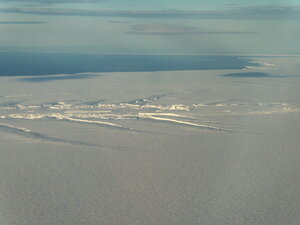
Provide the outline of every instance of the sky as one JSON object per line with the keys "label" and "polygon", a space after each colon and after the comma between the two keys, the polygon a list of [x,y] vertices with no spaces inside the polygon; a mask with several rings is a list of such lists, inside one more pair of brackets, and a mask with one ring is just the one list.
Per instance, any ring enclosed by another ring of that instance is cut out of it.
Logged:
{"label": "sky", "polygon": [[203,1],[199,0],[155,0],[149,1],[141,0],[16,0],[0,0],[0,51],[36,51],[59,52],[96,53],[112,52],[117,53],[180,53],[203,54],[300,54],[300,46],[297,42],[300,38],[300,5],[299,0],[234,0],[230,1],[220,0]]}

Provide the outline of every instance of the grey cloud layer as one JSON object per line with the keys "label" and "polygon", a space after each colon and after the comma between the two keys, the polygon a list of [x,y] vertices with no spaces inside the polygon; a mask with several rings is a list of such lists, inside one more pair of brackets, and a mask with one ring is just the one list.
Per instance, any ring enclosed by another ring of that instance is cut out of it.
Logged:
{"label": "grey cloud layer", "polygon": [[[89,10],[67,9],[43,8],[34,7],[28,8],[4,8],[0,9],[0,12],[5,13],[22,13],[29,14],[52,15],[79,16],[90,16],[113,17],[145,18],[191,18],[214,19],[300,19],[300,6],[293,6],[271,5],[267,5],[263,6],[239,7],[230,9],[214,11],[212,10],[208,11],[190,10],[119,10]],[[62,0],[67,1],[69,0]]]}
{"label": "grey cloud layer", "polygon": [[177,35],[198,34],[239,34],[248,33],[246,34],[252,33],[256,33],[254,32],[234,31],[203,31],[197,28],[188,26],[169,24],[160,23],[156,23],[154,24],[138,24],[131,26],[131,30],[129,33],[137,34],[160,35]]}
{"label": "grey cloud layer", "polygon": [[7,2],[11,3],[15,2],[20,3],[27,3],[44,4],[49,4],[66,3],[95,3],[105,1],[103,0],[0,0],[0,2]]}
{"label": "grey cloud layer", "polygon": [[0,21],[0,24],[9,24],[7,25],[12,24],[43,24],[48,22],[38,21]]}

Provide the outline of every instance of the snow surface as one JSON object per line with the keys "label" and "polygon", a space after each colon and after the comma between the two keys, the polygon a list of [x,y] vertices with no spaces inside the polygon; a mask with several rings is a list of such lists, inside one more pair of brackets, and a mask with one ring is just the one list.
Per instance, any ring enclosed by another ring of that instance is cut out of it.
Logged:
{"label": "snow surface", "polygon": [[[279,57],[265,58],[261,57],[255,59],[262,67],[249,67],[242,70],[220,70],[145,72],[128,72],[81,74],[79,79],[30,80],[26,77],[0,77],[0,223],[6,225],[59,224],[86,225],[142,225],[173,225],[196,224],[248,225],[262,224],[283,225],[300,224],[300,164],[300,96],[299,57]],[[250,73],[261,72],[271,74],[265,77],[225,77],[220,75],[245,72]],[[89,77],[81,79],[85,74]]]}

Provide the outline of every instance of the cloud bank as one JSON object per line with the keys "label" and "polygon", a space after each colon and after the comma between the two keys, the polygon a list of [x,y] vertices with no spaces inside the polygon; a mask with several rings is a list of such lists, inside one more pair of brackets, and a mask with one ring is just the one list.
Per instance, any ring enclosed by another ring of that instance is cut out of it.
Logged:
{"label": "cloud bank", "polygon": [[153,24],[138,24],[131,26],[131,31],[127,33],[136,34],[157,35],[178,35],[199,34],[241,34],[245,33],[247,34],[251,33],[255,34],[256,32],[235,31],[203,31],[197,28],[188,26],[179,25],[171,24],[160,23],[157,23]]}
{"label": "cloud bank", "polygon": [[179,25],[169,24],[158,23],[154,24],[138,24],[131,26],[131,31],[128,33],[141,34],[193,34],[197,32],[197,29],[193,27]]}
{"label": "cloud bank", "polygon": [[[0,9],[0,12],[5,13],[18,13],[29,14],[52,15],[77,16],[89,16],[112,17],[144,18],[182,18],[217,19],[259,19],[263,20],[272,19],[300,19],[300,6],[280,5],[265,5],[263,6],[238,7],[222,10],[91,10],[69,9],[48,8],[30,7],[26,7],[4,8]],[[68,2],[68,0],[63,0],[61,1],[55,0],[55,2]],[[51,2],[45,0],[44,2]]]}

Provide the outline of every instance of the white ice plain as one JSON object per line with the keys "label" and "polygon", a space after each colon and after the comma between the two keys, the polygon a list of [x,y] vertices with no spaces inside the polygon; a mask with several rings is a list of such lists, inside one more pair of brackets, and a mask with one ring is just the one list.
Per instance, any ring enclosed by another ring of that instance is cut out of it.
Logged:
{"label": "white ice plain", "polygon": [[[118,73],[94,73],[86,79],[31,80],[26,77],[0,77],[0,225],[29,225],[36,224],[59,225],[108,225],[177,225],[191,224],[254,225],[268,224],[277,225],[295,225],[300,223],[300,162],[300,98],[299,58],[276,57],[254,59],[261,62],[262,68],[246,68],[242,70],[221,70]],[[253,72],[269,73],[273,76],[264,77],[220,76],[226,74]]]}

